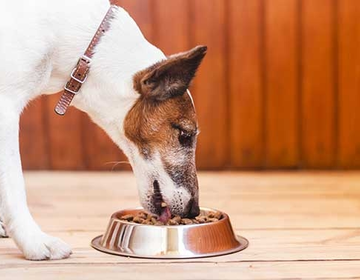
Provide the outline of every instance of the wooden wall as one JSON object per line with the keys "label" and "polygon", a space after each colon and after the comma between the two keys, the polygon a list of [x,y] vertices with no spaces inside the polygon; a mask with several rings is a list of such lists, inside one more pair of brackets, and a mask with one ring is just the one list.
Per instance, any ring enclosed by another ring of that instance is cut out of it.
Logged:
{"label": "wooden wall", "polygon": [[[199,117],[201,132],[198,143],[197,160],[199,169],[246,169],[309,168],[324,169],[331,168],[352,169],[360,167],[360,49],[360,1],[355,0],[118,0],[117,4],[125,7],[138,23],[149,41],[161,48],[167,55],[185,50],[199,44],[206,44],[210,48],[192,89]],[[31,104],[24,114],[21,127],[21,146],[24,167],[28,169],[70,169],[109,170],[113,168],[113,162],[127,160],[102,131],[90,122],[86,116],[74,109],[65,117],[58,117],[52,111],[58,95],[37,100]],[[129,169],[128,164],[118,164],[115,169]]]}

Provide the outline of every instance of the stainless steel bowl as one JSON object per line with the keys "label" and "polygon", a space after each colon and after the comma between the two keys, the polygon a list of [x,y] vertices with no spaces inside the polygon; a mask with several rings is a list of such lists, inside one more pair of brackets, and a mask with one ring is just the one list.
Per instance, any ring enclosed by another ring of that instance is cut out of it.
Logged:
{"label": "stainless steel bowl", "polygon": [[[112,215],[105,234],[94,238],[91,243],[92,247],[103,252],[118,255],[145,258],[160,258],[177,259],[206,257],[222,255],[236,252],[244,249],[248,246],[248,242],[245,238],[235,235],[231,225],[230,220],[227,214],[223,213],[223,218],[216,222],[201,224],[170,226],[160,226],[137,224],[121,220],[120,217],[127,214],[131,214],[135,215],[143,209],[131,209],[116,212]],[[205,208],[201,208],[201,212],[217,211],[213,209]]]}

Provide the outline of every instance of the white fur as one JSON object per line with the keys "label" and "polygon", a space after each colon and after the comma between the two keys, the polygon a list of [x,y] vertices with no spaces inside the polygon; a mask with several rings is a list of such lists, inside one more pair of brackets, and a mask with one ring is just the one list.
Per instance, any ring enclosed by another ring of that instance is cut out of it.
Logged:
{"label": "white fur", "polygon": [[195,106],[193,98],[189,90],[187,90],[187,93],[191,100],[191,102],[193,106],[194,110],[195,108]]}
{"label": "white fur", "polygon": [[[67,258],[71,253],[71,249],[63,241],[43,233],[33,219],[27,207],[19,149],[19,116],[28,102],[41,94],[57,92],[61,90],[77,60],[83,53],[109,7],[108,0],[22,0],[14,1],[0,0],[0,159],[0,216],[6,226],[8,234],[12,237],[27,259],[35,260]],[[135,147],[124,137],[123,124],[125,116],[139,96],[133,89],[132,80],[133,74],[164,58],[164,53],[146,41],[135,22],[123,9],[118,8],[110,29],[97,46],[87,81],[73,101],[73,105],[89,114],[91,118],[107,132],[111,137],[125,152],[132,162],[139,181],[139,191],[142,197],[148,184],[145,173],[157,172],[164,184],[170,187],[164,189],[164,198],[169,199],[173,194],[173,183],[162,167],[161,159],[157,158],[151,164],[145,163]],[[183,194],[184,203],[188,200],[189,193]]]}

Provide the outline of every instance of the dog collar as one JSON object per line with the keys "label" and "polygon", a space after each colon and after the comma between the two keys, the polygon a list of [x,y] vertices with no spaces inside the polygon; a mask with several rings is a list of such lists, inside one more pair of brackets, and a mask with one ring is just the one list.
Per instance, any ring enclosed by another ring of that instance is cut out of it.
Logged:
{"label": "dog collar", "polygon": [[80,58],[77,63],[75,67],[70,74],[70,78],[66,84],[62,93],[62,95],[55,108],[55,112],[60,115],[64,115],[66,112],[75,95],[78,93],[82,85],[86,81],[90,66],[91,60],[94,53],[94,49],[99,42],[104,33],[109,30],[110,26],[110,22],[113,17],[116,6],[111,5],[95,34],[85,52]]}

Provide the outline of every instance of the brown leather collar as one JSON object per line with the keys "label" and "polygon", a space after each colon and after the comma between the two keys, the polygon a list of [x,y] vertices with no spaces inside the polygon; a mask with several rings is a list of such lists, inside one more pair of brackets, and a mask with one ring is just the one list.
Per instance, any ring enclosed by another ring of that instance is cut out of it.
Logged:
{"label": "brown leather collar", "polygon": [[71,102],[80,89],[82,85],[86,80],[90,67],[91,60],[94,53],[95,46],[99,43],[100,39],[105,32],[109,30],[110,26],[110,22],[114,15],[115,6],[113,4],[107,12],[99,27],[96,32],[84,54],[80,58],[77,63],[75,67],[71,72],[69,81],[65,85],[62,95],[55,108],[55,112],[60,115],[64,115],[69,107]]}

